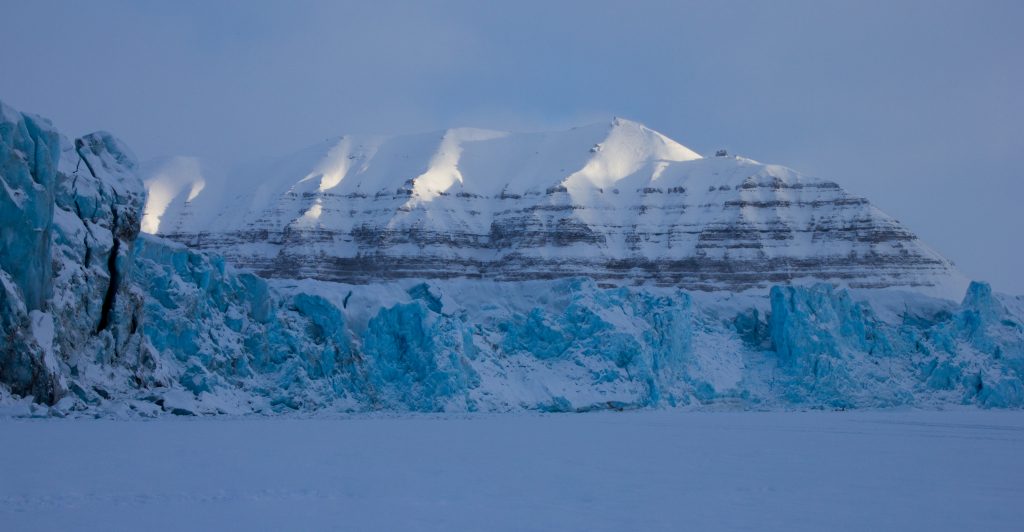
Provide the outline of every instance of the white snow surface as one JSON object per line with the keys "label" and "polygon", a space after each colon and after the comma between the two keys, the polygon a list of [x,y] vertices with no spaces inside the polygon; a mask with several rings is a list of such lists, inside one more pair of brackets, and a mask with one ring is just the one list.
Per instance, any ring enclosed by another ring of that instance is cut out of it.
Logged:
{"label": "white snow surface", "polygon": [[325,196],[390,194],[413,183],[410,206],[429,202],[443,193],[458,192],[491,197],[501,194],[543,193],[545,188],[564,183],[607,185],[640,171],[647,164],[698,160],[701,155],[637,122],[616,118],[612,124],[594,124],[557,132],[517,133],[470,128],[456,128],[443,131],[401,136],[351,135],[331,139],[275,161],[245,164],[228,175],[208,171],[195,157],[175,157],[145,164],[142,175],[151,195],[146,211],[152,223],[145,232],[160,233],[210,230],[214,224],[218,230],[245,228],[256,222],[288,193],[307,193]]}
{"label": "white snow surface", "polygon": [[1018,530],[1024,519],[1024,412],[966,410],[939,412],[901,411],[730,413],[664,411],[541,415],[388,416],[324,418],[162,419],[154,421],[58,420],[4,420],[0,429],[0,528],[7,530],[406,530],[711,531]]}
{"label": "white snow surface", "polygon": [[528,279],[586,275],[608,279],[640,279],[701,289],[742,289],[806,277],[829,279],[856,287],[909,286],[948,296],[961,294],[968,283],[950,262],[921,242],[899,222],[831,182],[802,175],[790,169],[734,156],[705,158],[681,144],[638,123],[616,117],[612,122],[544,133],[515,133],[467,128],[400,136],[350,135],[327,141],[285,157],[218,174],[192,158],[175,158],[145,165],[142,176],[149,192],[142,229],[218,253],[265,276],[363,282],[396,277],[446,278],[453,276]]}

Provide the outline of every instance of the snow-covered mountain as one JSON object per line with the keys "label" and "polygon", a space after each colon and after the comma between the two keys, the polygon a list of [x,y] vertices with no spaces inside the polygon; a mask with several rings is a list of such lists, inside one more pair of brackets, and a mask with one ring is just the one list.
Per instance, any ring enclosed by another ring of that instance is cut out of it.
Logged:
{"label": "snow-covered mountain", "polygon": [[[140,226],[163,231],[166,213],[177,212],[177,226],[248,227],[250,212],[272,213],[272,220],[291,220],[278,236],[288,238],[312,209],[320,204],[320,220],[363,220],[363,213],[325,215],[328,201],[363,201],[372,206],[374,196],[329,196],[316,191],[359,185],[360,180],[318,170],[299,184],[257,180],[272,190],[202,180],[206,169],[191,159],[165,160],[149,184],[149,201],[128,147],[103,131],[69,140],[44,119],[0,105],[0,415],[111,416],[340,410],[497,411],[521,410],[574,411],[652,407],[737,408],[932,406],[960,403],[997,407],[1024,406],[1024,298],[994,294],[985,283],[971,283],[959,301],[923,294],[956,273],[912,238],[851,239],[851,249],[905,249],[879,258],[877,274],[853,267],[842,281],[870,286],[937,278],[933,286],[879,289],[784,283],[746,292],[685,290],[641,267],[629,273],[643,285],[608,283],[620,277],[590,270],[604,260],[618,207],[574,229],[595,207],[560,209],[555,201],[581,197],[684,198],[729,193],[789,197],[788,205],[738,207],[739,212],[773,212],[796,228],[805,218],[838,220],[847,208],[869,213],[870,228],[888,220],[862,202],[841,202],[839,190],[779,169],[728,158],[703,159],[638,125],[620,122],[558,190],[529,195],[543,181],[527,182],[536,173],[509,163],[486,196],[451,182],[470,181],[472,165],[457,164],[410,182],[401,205],[388,192],[380,197],[382,227],[409,229],[407,216],[421,220],[424,227],[453,227],[477,215],[437,205],[496,205],[503,201],[536,202],[524,225],[535,224],[534,245],[527,246],[527,228],[504,233],[542,266],[567,258],[565,270],[527,270],[521,277],[577,276],[561,279],[519,279],[507,268],[496,279],[430,278],[464,276],[464,261],[430,271],[414,261],[419,244],[375,240],[381,260],[405,261],[417,273],[364,271],[353,283],[291,278],[264,279],[211,253],[139,231]],[[345,235],[322,230],[323,241],[306,241],[312,230],[297,233],[295,272],[312,271]],[[434,233],[438,242],[420,241],[425,254],[493,256],[501,250],[455,244],[451,234]],[[262,254],[279,263],[283,243],[231,240],[226,229],[222,243],[239,258]],[[640,172],[622,161],[666,167],[646,184],[681,176],[659,194],[622,186]],[[723,228],[717,245],[704,253],[785,253],[786,246],[738,247],[744,236]],[[748,286],[771,281],[758,273],[728,277],[728,270],[698,287]],[[239,194],[261,209],[212,211],[199,205]],[[827,255],[842,241],[812,245],[811,235],[792,235],[807,240],[800,253]],[[514,136],[462,131],[458,135],[492,140],[458,141],[468,146]],[[767,172],[760,177],[716,171],[714,165]],[[538,145],[584,134],[572,133],[532,137]],[[357,160],[351,147],[334,152],[333,163]],[[711,192],[711,179],[740,185]],[[375,158],[366,155],[361,174],[372,175]],[[684,204],[676,221],[704,208]],[[377,154],[393,143],[421,141],[379,140]],[[270,176],[292,175],[279,168],[264,167]],[[311,190],[309,198],[293,190],[300,185]],[[474,160],[467,146],[458,161]],[[759,227],[782,224],[762,217]]]}
{"label": "snow-covered mountain", "polygon": [[706,157],[638,123],[616,118],[613,122],[548,133],[511,133],[474,129],[389,137],[344,136],[275,161],[227,173],[212,172],[196,159],[176,158],[148,164],[144,177],[149,193],[142,229],[200,249],[211,250],[267,276],[362,283],[399,278],[479,278],[503,280],[533,280],[585,275],[603,282],[652,284],[706,290],[744,290],[784,282],[824,280],[854,287],[914,287],[955,298],[962,294],[968,281],[947,261],[894,219],[832,182],[803,176],[790,169],[733,156]]}

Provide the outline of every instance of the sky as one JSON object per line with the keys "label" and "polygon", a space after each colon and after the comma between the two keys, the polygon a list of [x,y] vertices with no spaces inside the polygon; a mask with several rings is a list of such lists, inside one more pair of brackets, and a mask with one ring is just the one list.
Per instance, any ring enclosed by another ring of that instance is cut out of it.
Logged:
{"label": "sky", "polygon": [[374,1],[98,1],[0,0],[0,99],[22,111],[46,115],[67,135],[107,129],[126,141],[141,160],[168,155],[195,155],[222,166],[282,155],[344,133],[409,133],[464,126],[523,131],[554,129],[624,117],[639,121],[704,154],[721,149],[838,182],[897,218],[972,278],[990,281],[996,290],[1024,295],[1024,215],[1019,203],[1024,196],[1024,30],[1024,2],[1014,1],[673,1]]}

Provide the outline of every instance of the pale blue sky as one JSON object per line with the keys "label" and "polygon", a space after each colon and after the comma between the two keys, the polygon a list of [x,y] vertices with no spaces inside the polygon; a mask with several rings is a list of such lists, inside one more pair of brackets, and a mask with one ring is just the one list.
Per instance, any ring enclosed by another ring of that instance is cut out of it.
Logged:
{"label": "pale blue sky", "polygon": [[443,2],[259,2],[29,1],[0,0],[0,98],[24,111],[42,113],[71,135],[104,128],[125,139],[141,159],[176,154],[200,155],[225,165],[248,159],[279,155],[346,132],[413,132],[462,125],[521,130],[544,129],[606,120],[615,115],[636,119],[703,153],[719,148],[837,181],[901,220],[973,278],[991,281],[997,290],[1024,294],[1024,216],[1022,212],[1024,147],[1024,2],[826,2],[822,1],[700,2],[589,1]]}

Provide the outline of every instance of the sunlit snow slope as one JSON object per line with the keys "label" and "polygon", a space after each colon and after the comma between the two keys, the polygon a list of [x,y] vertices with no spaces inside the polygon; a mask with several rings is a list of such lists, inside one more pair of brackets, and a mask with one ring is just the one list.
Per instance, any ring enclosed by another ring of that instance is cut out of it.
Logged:
{"label": "sunlit snow slope", "polygon": [[144,177],[149,193],[142,230],[225,255],[229,260],[268,276],[362,283],[392,278],[477,278],[525,280],[585,275],[603,282],[641,282],[705,290],[762,288],[781,281],[826,280],[854,287],[914,287],[957,298],[968,284],[952,265],[891,217],[831,182],[805,177],[789,169],[732,156],[706,158],[641,124],[617,118],[613,122],[548,133],[509,133],[472,129],[393,137],[344,136],[270,163],[228,173],[211,172],[194,159],[177,158],[149,164]]}

